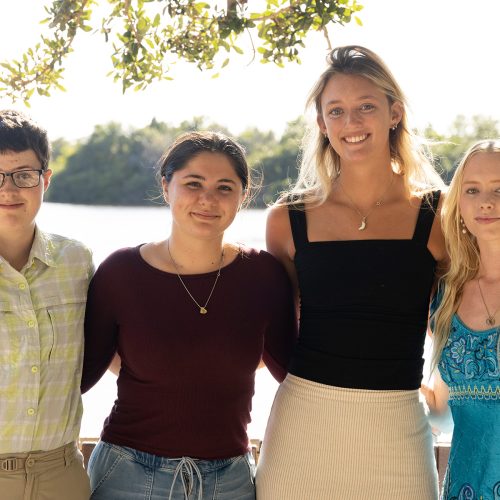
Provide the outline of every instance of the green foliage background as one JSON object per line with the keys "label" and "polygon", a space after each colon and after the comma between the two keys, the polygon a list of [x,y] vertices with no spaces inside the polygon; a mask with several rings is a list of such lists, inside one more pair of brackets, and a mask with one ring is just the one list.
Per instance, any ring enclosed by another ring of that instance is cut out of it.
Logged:
{"label": "green foliage background", "polygon": [[[162,203],[155,166],[162,154],[180,133],[192,130],[217,130],[233,137],[245,147],[254,178],[261,187],[253,198],[252,206],[263,207],[270,203],[296,179],[300,146],[305,126],[303,119],[299,118],[287,124],[284,132],[280,138],[270,131],[263,131],[255,127],[247,129],[239,135],[234,135],[223,126],[200,117],[195,117],[176,126],[154,120],[148,126],[141,129],[124,130],[118,122],[96,126],[91,136],[77,143],[71,143],[63,139],[53,141],[53,151],[51,166],[54,172],[50,188],[45,196],[48,201],[66,203],[102,205],[151,205]],[[476,140],[499,137],[498,121],[478,115],[468,119],[463,116],[457,116],[446,135],[437,133],[430,124],[425,130],[425,136],[429,141],[435,164],[445,180],[449,180],[458,161],[467,148]]]}
{"label": "green foliage background", "polygon": [[112,47],[110,76],[122,85],[124,93],[127,89],[142,90],[155,81],[172,79],[174,65],[179,59],[194,64],[201,70],[219,71],[228,65],[232,56],[245,53],[239,44],[250,37],[252,58],[282,66],[287,62],[300,62],[300,54],[305,46],[304,40],[310,32],[319,31],[323,33],[326,41],[330,45],[328,27],[347,24],[353,19],[360,25],[361,21],[355,14],[363,9],[355,0],[268,0],[264,3],[246,0],[224,0],[217,2],[190,0],[54,0],[44,2],[47,16],[42,22],[45,26],[38,43],[28,49],[17,59],[0,61],[0,98],[22,99],[27,105],[34,93],[48,97],[53,90],[63,90],[64,69],[73,50],[75,39],[98,33],[103,36],[103,43],[110,43]]}

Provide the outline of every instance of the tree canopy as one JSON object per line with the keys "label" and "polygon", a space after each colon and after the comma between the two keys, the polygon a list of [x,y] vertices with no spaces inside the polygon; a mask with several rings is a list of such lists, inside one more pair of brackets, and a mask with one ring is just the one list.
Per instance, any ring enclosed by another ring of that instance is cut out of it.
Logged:
{"label": "tree canopy", "polygon": [[468,118],[463,115],[458,115],[451,125],[449,134],[439,134],[429,125],[424,131],[425,136],[430,142],[431,146],[431,150],[437,170],[441,171],[441,175],[446,182],[450,180],[461,158],[465,152],[471,145],[477,141],[487,139],[494,139],[500,137],[500,131],[498,121],[490,117],[486,117],[481,115],[476,115]]}
{"label": "tree canopy", "polygon": [[[50,188],[47,192],[46,200],[56,202],[100,205],[154,205],[162,202],[156,169],[156,165],[162,154],[181,133],[193,130],[215,130],[231,135],[225,127],[200,117],[195,117],[176,126],[154,120],[146,127],[140,129],[124,130],[120,124],[112,123],[96,126],[91,136],[75,145],[61,139],[54,141],[50,166],[54,171]],[[235,138],[246,148],[248,162],[252,170],[252,177],[260,188],[254,191],[252,205],[262,207],[276,199],[277,193],[288,187],[297,175],[297,158],[304,124],[301,118],[289,123],[281,139],[277,139],[273,132],[250,128]]]}
{"label": "tree canopy", "polygon": [[139,91],[154,81],[172,78],[175,74],[173,66],[178,59],[195,64],[200,70],[213,70],[215,74],[229,63],[231,55],[245,53],[241,47],[245,37],[250,41],[251,58],[283,66],[288,61],[300,62],[300,50],[305,47],[304,40],[310,31],[322,31],[330,47],[327,26],[334,24],[344,25],[354,19],[361,24],[355,13],[363,8],[354,0],[251,0],[213,0],[209,2],[197,0],[53,0],[51,5],[45,7],[48,17],[43,21],[48,27],[47,33],[41,34],[41,40],[15,60],[1,62],[0,83],[0,96],[23,100],[27,104],[33,93],[48,96],[53,88],[64,89],[62,85],[65,61],[73,49],[75,39],[87,32],[100,33],[112,47],[110,76],[121,83],[123,91],[131,87]]}
{"label": "tree canopy", "polygon": [[[50,166],[54,171],[50,188],[45,196],[48,201],[67,203],[118,205],[152,205],[162,202],[155,166],[162,154],[181,133],[193,130],[217,130],[228,135],[233,135],[224,127],[200,117],[194,117],[175,126],[154,120],[146,127],[139,129],[124,130],[120,124],[112,123],[97,126],[89,137],[77,143],[70,143],[63,139],[52,141],[52,157]],[[250,127],[235,137],[246,149],[248,162],[253,172],[252,176],[261,187],[256,192],[251,206],[263,207],[277,199],[280,193],[287,189],[297,179],[301,139],[305,130],[305,120],[301,117],[288,123],[282,136],[278,139],[273,132]],[[445,180],[449,181],[459,160],[467,148],[476,140],[499,137],[500,133],[498,122],[488,117],[475,116],[470,119],[458,115],[452,125],[449,134],[439,134],[429,125],[425,131],[436,166]]]}

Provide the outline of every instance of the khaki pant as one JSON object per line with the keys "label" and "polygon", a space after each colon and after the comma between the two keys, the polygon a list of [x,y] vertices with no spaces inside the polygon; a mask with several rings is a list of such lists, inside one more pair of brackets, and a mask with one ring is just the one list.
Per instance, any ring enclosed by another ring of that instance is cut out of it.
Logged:
{"label": "khaki pant", "polygon": [[70,443],[62,447],[48,452],[37,452],[10,454],[0,454],[0,500],[88,500],[90,496],[90,489],[88,477],[83,466],[83,458],[75,443]]}

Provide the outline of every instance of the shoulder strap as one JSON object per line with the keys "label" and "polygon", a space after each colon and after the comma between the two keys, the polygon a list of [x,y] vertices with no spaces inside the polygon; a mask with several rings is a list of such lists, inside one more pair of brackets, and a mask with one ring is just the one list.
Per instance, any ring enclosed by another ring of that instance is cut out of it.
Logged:
{"label": "shoulder strap", "polygon": [[413,240],[426,245],[428,241],[439,202],[441,191],[437,190],[427,195],[422,199],[418,217],[414,233]]}
{"label": "shoulder strap", "polygon": [[303,247],[308,243],[307,234],[307,225],[305,209],[303,204],[294,204],[288,206],[289,216],[292,234],[295,247],[296,250]]}

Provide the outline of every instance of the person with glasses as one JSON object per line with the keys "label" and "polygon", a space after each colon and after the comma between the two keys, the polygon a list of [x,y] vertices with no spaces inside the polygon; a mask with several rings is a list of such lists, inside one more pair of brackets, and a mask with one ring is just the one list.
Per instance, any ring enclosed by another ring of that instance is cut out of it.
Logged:
{"label": "person with glasses", "polygon": [[3,109],[0,113],[0,498],[12,500],[88,500],[90,493],[88,477],[83,467],[83,458],[76,445],[79,434],[82,409],[80,387],[83,353],[83,326],[87,288],[93,273],[91,252],[79,242],[57,235],[45,233],[38,228],[36,219],[51,178],[51,171],[48,167],[50,148],[46,131],[21,112]]}

